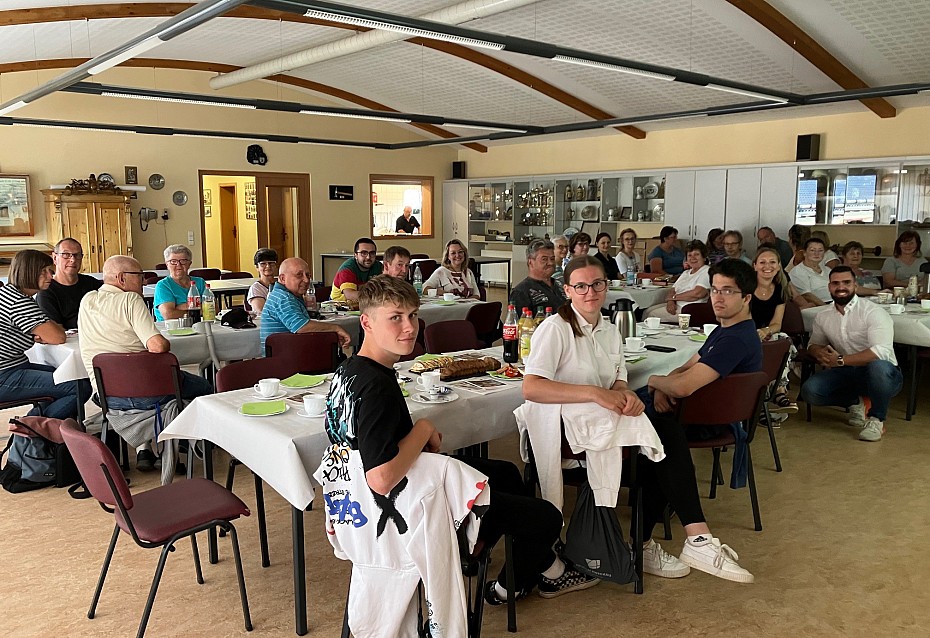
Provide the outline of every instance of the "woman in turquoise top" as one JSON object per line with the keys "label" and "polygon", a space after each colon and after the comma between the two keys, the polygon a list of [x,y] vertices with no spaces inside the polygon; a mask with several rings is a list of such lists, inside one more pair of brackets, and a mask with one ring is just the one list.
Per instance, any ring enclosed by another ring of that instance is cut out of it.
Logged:
{"label": "woman in turquoise top", "polygon": [[185,317],[188,309],[187,298],[192,280],[201,296],[205,289],[205,282],[202,278],[189,276],[188,271],[192,262],[192,254],[188,246],[177,244],[165,248],[164,257],[170,275],[162,279],[156,284],[154,297],[155,317],[158,321]]}
{"label": "woman in turquoise top", "polygon": [[660,232],[660,245],[653,249],[648,256],[651,272],[655,274],[661,274],[680,275],[684,270],[684,254],[678,246],[678,230],[670,226],[664,226]]}

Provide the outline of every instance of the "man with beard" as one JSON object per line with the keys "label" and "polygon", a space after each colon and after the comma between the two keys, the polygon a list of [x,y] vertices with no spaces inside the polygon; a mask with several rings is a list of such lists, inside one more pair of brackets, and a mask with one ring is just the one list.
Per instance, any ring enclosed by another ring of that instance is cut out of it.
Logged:
{"label": "man with beard", "polygon": [[539,239],[531,242],[526,248],[528,271],[528,277],[514,287],[511,293],[510,302],[520,312],[525,306],[535,314],[539,306],[551,307],[554,313],[566,300],[562,287],[554,280],[553,275],[556,268],[556,259],[554,251],[554,245],[548,240]]}
{"label": "man with beard", "polygon": [[[892,319],[880,306],[861,299],[855,294],[856,284],[855,276],[850,266],[838,266],[829,273],[829,291],[834,302],[833,309],[822,312],[816,316],[808,350],[825,369],[812,376],[801,389],[802,399],[813,405],[833,405],[850,408],[849,424],[860,428],[859,441],[880,441],[885,429],[884,425],[890,400],[902,389],[903,375],[898,367],[893,347],[894,329]],[[867,398],[872,402],[867,414],[863,398]]]}

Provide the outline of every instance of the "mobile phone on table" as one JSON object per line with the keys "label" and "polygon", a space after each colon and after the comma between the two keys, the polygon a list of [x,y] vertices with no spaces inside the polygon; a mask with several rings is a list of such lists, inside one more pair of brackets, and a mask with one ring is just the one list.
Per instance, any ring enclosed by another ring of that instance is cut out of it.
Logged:
{"label": "mobile phone on table", "polygon": [[647,344],[644,349],[659,352],[668,353],[675,352],[676,348],[665,346],[653,344]]}

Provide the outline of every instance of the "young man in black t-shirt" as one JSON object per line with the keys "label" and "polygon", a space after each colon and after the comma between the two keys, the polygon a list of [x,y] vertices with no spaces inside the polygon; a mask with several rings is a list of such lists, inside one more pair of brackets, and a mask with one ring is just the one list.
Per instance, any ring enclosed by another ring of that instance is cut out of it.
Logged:
{"label": "young man in black t-shirt", "polygon": [[[415,289],[403,279],[382,275],[372,279],[359,290],[360,322],[365,338],[358,354],[345,361],[335,373],[327,402],[326,429],[332,443],[344,443],[359,451],[369,489],[380,495],[387,495],[405,476],[421,452],[440,452],[442,435],[429,419],[412,420],[392,365],[413,350],[417,335],[419,299]],[[559,537],[562,525],[562,515],[552,504],[527,494],[519,472],[513,463],[469,458],[463,460],[489,477],[490,505],[481,522],[479,538],[492,542],[505,533],[514,535],[515,590],[520,598],[538,585],[541,596],[549,598],[590,587],[599,582],[569,568],[556,556],[552,548]],[[506,598],[506,585],[500,584],[505,574],[503,567],[497,581],[488,583],[484,598],[491,604],[502,604]],[[459,569],[459,565],[450,565],[449,569]]]}

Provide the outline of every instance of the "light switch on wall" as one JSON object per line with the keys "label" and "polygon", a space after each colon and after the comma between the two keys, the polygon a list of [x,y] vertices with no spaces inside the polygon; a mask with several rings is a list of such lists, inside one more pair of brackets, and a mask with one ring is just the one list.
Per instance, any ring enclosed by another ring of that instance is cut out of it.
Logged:
{"label": "light switch on wall", "polygon": [[188,245],[192,245],[194,242],[194,233],[191,229],[191,231],[188,231],[187,237],[187,241]]}

